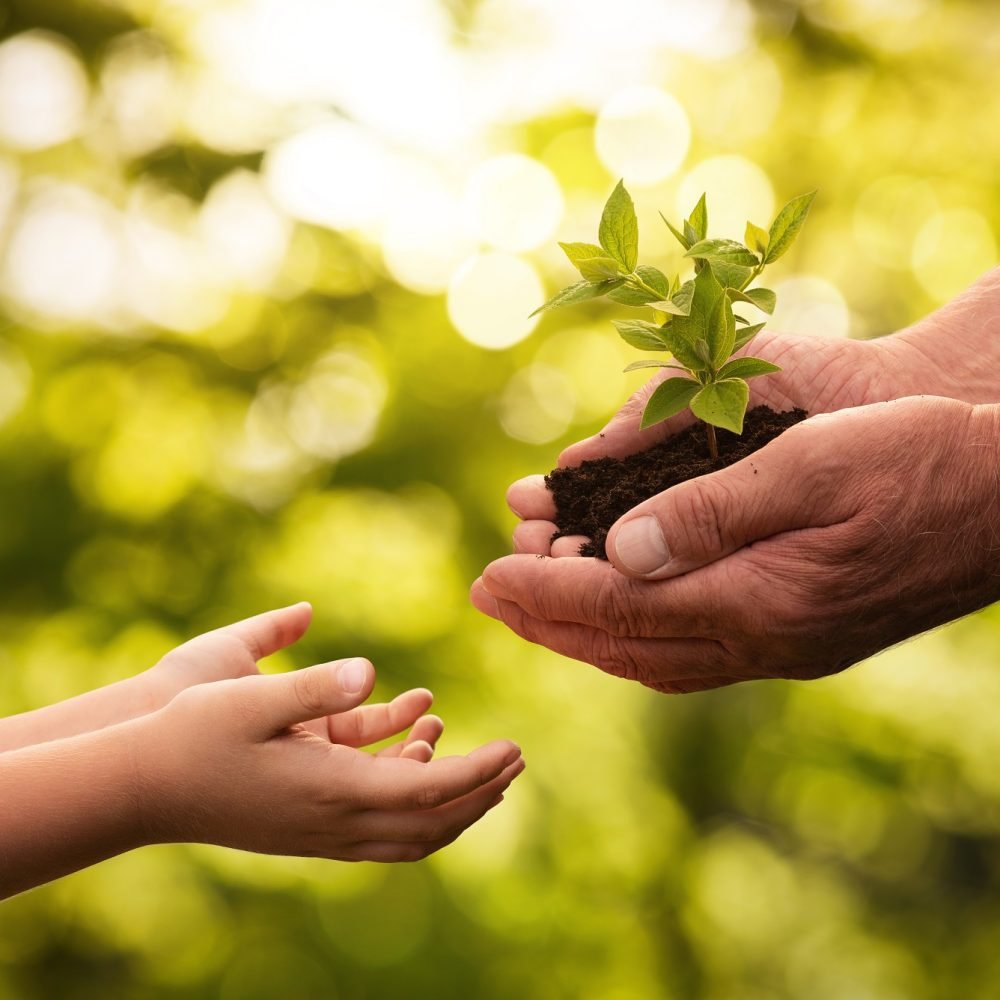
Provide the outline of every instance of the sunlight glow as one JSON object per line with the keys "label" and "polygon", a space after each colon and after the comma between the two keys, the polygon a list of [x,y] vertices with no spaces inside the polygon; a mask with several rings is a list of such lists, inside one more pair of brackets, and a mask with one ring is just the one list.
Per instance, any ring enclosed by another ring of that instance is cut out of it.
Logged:
{"label": "sunlight glow", "polygon": [[850,313],[844,297],[835,285],[823,278],[807,275],[787,279],[774,285],[778,303],[768,328],[783,332],[833,337],[848,337],[850,330]]}
{"label": "sunlight glow", "polygon": [[26,151],[43,149],[66,141],[77,135],[83,124],[88,98],[88,87],[86,73],[76,54],[60,36],[40,31],[33,31],[15,36],[0,44],[0,141]]}
{"label": "sunlight glow", "polygon": [[121,253],[118,222],[115,214],[104,200],[78,186],[49,184],[42,187],[30,198],[17,219],[8,247],[4,264],[3,283],[6,293],[22,305],[44,316],[65,320],[102,319],[116,301],[120,277]]}
{"label": "sunlight glow", "polygon": [[538,323],[538,316],[529,316],[545,299],[544,287],[534,267],[520,257],[494,252],[475,256],[465,263],[454,276],[448,290],[448,314],[459,333],[473,344],[495,350],[507,348],[526,338]]}
{"label": "sunlight glow", "polygon": [[499,249],[514,252],[530,250],[549,240],[559,223],[563,213],[563,198],[557,181],[549,169],[530,157],[518,154],[507,154],[485,161],[473,174],[466,188],[465,205],[471,227],[481,239]]}
{"label": "sunlight glow", "polygon": [[201,238],[213,259],[214,266],[221,275],[250,289],[265,290],[277,275],[283,262],[289,241],[289,225],[286,217],[276,210],[257,174],[239,168],[216,183],[201,206],[198,224]]}
{"label": "sunlight glow", "polygon": [[943,302],[962,291],[988,270],[997,264],[997,244],[990,226],[981,213],[970,209],[954,209],[936,214],[925,223],[918,234],[912,252],[913,270],[924,289],[936,300]]}
{"label": "sunlight glow", "polygon": [[652,87],[634,87],[618,93],[601,109],[596,126],[595,139],[598,156],[612,174],[636,185],[650,185],[673,175],[684,161],[689,147],[691,134],[687,114],[679,102],[669,93]]}
{"label": "sunlight glow", "polygon": [[740,155],[723,155],[701,161],[685,174],[678,189],[675,207],[678,218],[686,218],[702,194],[707,193],[710,231],[714,237],[729,238],[742,241],[748,219],[765,228],[769,226],[775,207],[774,191],[765,170],[750,160]]}

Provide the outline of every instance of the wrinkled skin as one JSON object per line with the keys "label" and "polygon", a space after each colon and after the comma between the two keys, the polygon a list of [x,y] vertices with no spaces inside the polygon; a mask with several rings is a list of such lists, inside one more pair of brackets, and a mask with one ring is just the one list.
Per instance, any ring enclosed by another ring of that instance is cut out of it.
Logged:
{"label": "wrinkled skin", "polygon": [[[999,596],[993,567],[998,525],[996,469],[1000,440],[995,367],[981,363],[1000,328],[1000,267],[944,309],[904,332],[869,343],[762,333],[745,351],[782,365],[782,372],[751,381],[751,406],[800,407],[815,415],[729,469],[679,485],[643,503],[620,519],[608,536],[609,563],[576,557],[581,538],[552,539],[555,510],[542,476],[529,476],[511,486],[507,501],[522,520],[514,532],[514,553],[489,565],[472,587],[473,604],[529,640],[664,692],[688,692],[762,677],[813,678],[841,670],[877,651],[991,602]],[[639,416],[659,377],[629,401],[602,432],[565,450],[560,465],[644,450],[692,420],[688,414],[640,432]],[[961,339],[979,365],[965,372],[941,368],[932,348],[947,338]],[[659,545],[670,555],[651,568],[648,557]]]}

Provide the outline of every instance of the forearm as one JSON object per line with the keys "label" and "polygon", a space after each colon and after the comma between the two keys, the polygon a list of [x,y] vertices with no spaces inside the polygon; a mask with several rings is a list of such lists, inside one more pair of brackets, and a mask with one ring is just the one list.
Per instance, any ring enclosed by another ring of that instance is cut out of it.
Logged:
{"label": "forearm", "polygon": [[974,285],[947,305],[914,325],[882,341],[890,356],[889,365],[901,375],[900,394],[945,396],[975,404],[1000,402],[1000,267],[995,267]]}
{"label": "forearm", "polygon": [[0,900],[140,846],[144,841],[133,754],[140,742],[136,728],[140,723],[131,722],[89,734],[13,751],[0,757],[0,807],[3,817],[0,827]]}
{"label": "forearm", "polygon": [[0,753],[92,732],[130,720],[154,710],[158,707],[144,675],[139,675],[49,706],[0,720]]}

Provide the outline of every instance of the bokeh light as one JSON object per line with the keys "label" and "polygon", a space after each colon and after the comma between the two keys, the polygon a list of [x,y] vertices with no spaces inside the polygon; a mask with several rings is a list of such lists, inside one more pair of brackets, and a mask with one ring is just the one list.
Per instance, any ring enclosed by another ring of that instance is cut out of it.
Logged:
{"label": "bokeh light", "polygon": [[577,276],[555,241],[595,240],[602,204],[623,176],[639,210],[640,259],[671,274],[690,267],[656,213],[678,222],[707,191],[711,234],[742,238],[747,219],[766,227],[787,198],[819,189],[807,227],[766,278],[779,297],[771,328],[822,337],[871,336],[913,324],[997,262],[1000,215],[996,5],[938,0],[409,0],[261,0],[89,3],[12,0],[0,22],[0,715],[22,711],[140,673],[186,637],[280,603],[311,599],[315,621],[301,641],[263,664],[273,672],[359,653],[376,663],[378,699],[427,685],[444,720],[443,756],[508,736],[523,746],[529,768],[501,805],[447,849],[416,866],[345,865],[180,845],[137,850],[0,906],[0,999],[270,1000],[296,988],[330,998],[404,997],[641,1000],[928,1000],[986,995],[1000,976],[995,927],[1000,919],[997,616],[993,608],[891,650],[847,673],[810,684],[757,683],[685,698],[664,698],[528,643],[468,607],[467,588],[486,563],[510,550],[509,482],[553,467],[563,446],[598,431],[648,376],[608,320],[644,312],[596,301],[530,318],[531,312]]}
{"label": "bokeh light", "polygon": [[748,220],[766,228],[773,216],[775,205],[774,191],[767,173],[757,164],[742,155],[721,155],[701,161],[685,173],[678,188],[675,203],[676,216],[685,219],[703,193],[707,194],[710,228],[713,235],[742,241]]}
{"label": "bokeh light", "polygon": [[550,239],[560,221],[563,207],[562,196],[557,182],[548,169],[537,161],[519,154],[508,154],[491,159],[480,165],[470,179],[465,196],[465,202],[472,230],[485,242],[500,250],[515,252],[531,250]]}
{"label": "bokeh light", "polygon": [[448,290],[448,313],[452,322],[464,338],[478,346],[496,350],[507,348],[524,339],[536,325],[538,318],[530,315],[545,299],[544,288],[537,273],[530,263],[516,256],[493,252],[477,255],[465,263],[453,277]]}
{"label": "bokeh light", "polygon": [[609,171],[635,185],[650,185],[671,176],[685,160],[690,141],[690,127],[685,109],[670,93],[656,89],[644,87],[629,89],[617,94],[602,108],[596,124],[595,137],[598,154]]}
{"label": "bokeh light", "polygon": [[64,142],[77,135],[82,126],[88,98],[88,87],[86,73],[78,58],[64,40],[44,32],[27,32],[0,43],[0,140],[16,148],[29,151],[38,150]]}

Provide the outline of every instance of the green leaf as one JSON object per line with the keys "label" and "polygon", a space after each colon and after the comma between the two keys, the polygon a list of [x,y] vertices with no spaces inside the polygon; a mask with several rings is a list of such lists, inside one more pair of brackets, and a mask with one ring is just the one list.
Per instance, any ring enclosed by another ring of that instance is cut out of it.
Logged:
{"label": "green leaf", "polygon": [[696,355],[703,363],[706,367],[712,365],[712,358],[710,344],[703,338],[698,338],[694,343],[693,348]]}
{"label": "green leaf", "polygon": [[635,270],[638,252],[638,225],[633,202],[631,197],[620,180],[606,203],[599,226],[599,242],[611,257],[623,265],[628,272]]}
{"label": "green leaf", "polygon": [[627,343],[641,350],[663,351],[669,349],[662,335],[658,326],[649,322],[638,320],[627,320],[625,321],[612,321],[622,339]]}
{"label": "green leaf", "polygon": [[747,291],[747,295],[751,302],[764,312],[770,315],[773,314],[776,304],[776,295],[774,291],[766,288],[754,288]]}
{"label": "green leaf", "polygon": [[705,259],[712,263],[716,261],[727,263],[754,267],[759,264],[759,258],[742,244],[728,239],[702,239],[689,249],[685,256]]}
{"label": "green leaf", "polygon": [[715,260],[710,263],[717,279],[724,288],[739,288],[747,284],[752,274],[752,268],[723,261]]}
{"label": "green leaf", "polygon": [[687,407],[700,388],[700,383],[692,379],[681,377],[667,379],[659,385],[650,397],[643,412],[640,425],[643,429],[677,414]]}
{"label": "green leaf", "polygon": [[704,192],[691,213],[687,221],[699,240],[704,240],[707,234],[708,224],[708,219],[706,197]]}
{"label": "green leaf", "polygon": [[559,244],[569,260],[574,266],[578,266],[582,261],[600,257],[607,257],[607,252],[601,247],[593,244],[578,242],[559,242]]}
{"label": "green leaf", "polygon": [[767,231],[749,221],[746,226],[744,244],[763,258],[767,250],[769,239],[769,235]]}
{"label": "green leaf", "polygon": [[693,343],[688,342],[684,337],[679,335],[673,329],[675,321],[661,328],[661,335],[667,348],[678,362],[691,372],[708,371],[709,365],[698,356]]}
{"label": "green leaf", "polygon": [[684,224],[684,234],[689,247],[694,245],[702,238],[698,232],[688,219]]}
{"label": "green leaf", "polygon": [[763,328],[767,324],[763,323],[745,327],[736,338],[734,344],[734,351],[738,350],[750,342]]}
{"label": "green leaf", "polygon": [[689,241],[684,234],[674,227],[660,211],[660,215],[663,221],[677,240],[685,250],[690,249],[693,241]]}
{"label": "green leaf", "polygon": [[653,368],[666,368],[673,367],[666,362],[658,361],[654,359],[642,359],[628,364],[623,370],[624,374],[635,370]]}
{"label": "green leaf", "polygon": [[670,299],[676,307],[681,310],[681,315],[690,315],[695,289],[695,280],[688,280],[675,292],[671,295]]}
{"label": "green leaf", "polygon": [[719,297],[709,324],[708,337],[711,364],[714,369],[719,369],[729,358],[733,352],[736,335],[735,319],[729,299],[724,295]]}
{"label": "green leaf", "polygon": [[668,297],[670,284],[666,276],[656,268],[648,265],[639,265],[635,270],[636,274],[648,285],[659,293],[657,299],[644,290],[628,285],[623,286],[609,296],[613,301],[630,306],[643,306],[664,298]]}
{"label": "green leaf", "polygon": [[768,249],[764,259],[764,264],[770,264],[778,259],[788,250],[802,226],[817,192],[814,192],[795,198],[783,207],[770,227]]}
{"label": "green leaf", "polygon": [[[670,348],[692,371],[703,370],[707,367],[694,352],[694,345],[700,339],[708,341],[711,320],[717,303],[724,297],[724,292],[709,266],[699,273],[691,284],[691,306],[689,315],[674,316],[669,325],[671,343],[678,339],[688,346],[688,355],[683,357],[677,347]],[[697,362],[692,364],[689,359],[693,354]],[[683,286],[677,298],[685,291]]]}
{"label": "green leaf", "polygon": [[622,274],[622,267],[618,261],[606,256],[602,256],[581,261],[578,266],[583,277],[589,281],[597,283],[618,277]]}
{"label": "green leaf", "polygon": [[613,280],[605,281],[598,284],[587,281],[582,281],[563,289],[536,310],[531,313],[531,317],[546,310],[565,307],[608,294],[621,286],[624,282],[624,277]]}
{"label": "green leaf", "polygon": [[726,290],[730,300],[749,302],[769,315],[773,313],[776,303],[776,295],[772,290],[764,288],[755,288],[744,292],[737,288],[730,287]]}
{"label": "green leaf", "polygon": [[730,361],[722,367],[719,373],[719,378],[724,379],[732,377],[737,377],[745,380],[757,376],[773,373],[781,370],[779,366],[762,359],[750,357],[745,357]]}
{"label": "green leaf", "polygon": [[690,401],[691,410],[696,416],[707,423],[732,431],[738,434],[742,433],[743,423],[749,397],[749,388],[746,382],[738,378],[730,378],[710,383],[699,390]]}

